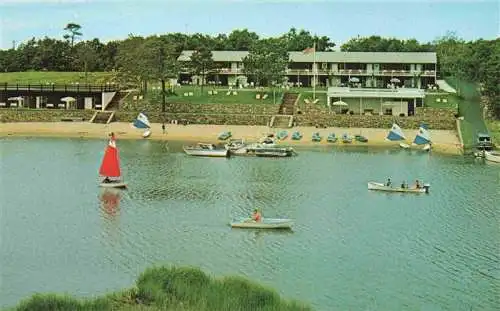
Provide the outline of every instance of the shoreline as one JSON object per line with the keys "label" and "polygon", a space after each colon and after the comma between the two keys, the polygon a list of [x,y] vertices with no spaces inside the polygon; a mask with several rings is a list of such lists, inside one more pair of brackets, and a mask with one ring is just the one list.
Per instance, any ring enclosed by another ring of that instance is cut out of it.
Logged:
{"label": "shoreline", "polygon": [[[107,139],[109,133],[114,132],[118,139],[142,139],[143,130],[134,128],[131,123],[121,122],[116,122],[108,124],[98,124],[86,122],[13,122],[11,123],[0,123],[0,137],[62,137],[85,138],[96,138]],[[291,146],[326,146],[350,148],[361,147],[381,147],[389,149],[399,148],[399,142],[392,142],[384,140],[389,129],[367,128],[327,128],[303,127],[299,126],[287,129],[289,136],[284,140],[278,143]],[[221,131],[232,131],[232,138],[248,141],[257,141],[268,133],[277,133],[282,129],[263,126],[224,125],[200,125],[196,124],[180,125],[166,124],[166,133],[162,134],[161,123],[151,123],[151,129],[152,133],[148,140],[180,141],[194,143],[200,142],[211,143],[224,143],[216,138]],[[462,155],[461,145],[457,132],[449,130],[429,130],[433,140],[432,151],[438,153],[456,155]],[[352,136],[360,134],[369,139],[367,143],[354,142],[351,144],[345,144],[341,142],[329,143],[325,140],[330,132],[334,132],[339,139],[344,132]],[[410,144],[417,129],[402,129],[407,137],[406,143]],[[303,133],[303,138],[298,141],[291,140],[291,135],[295,130]],[[323,138],[321,142],[312,142],[311,137],[314,132],[319,132]],[[422,148],[412,146],[411,150],[418,150]]]}

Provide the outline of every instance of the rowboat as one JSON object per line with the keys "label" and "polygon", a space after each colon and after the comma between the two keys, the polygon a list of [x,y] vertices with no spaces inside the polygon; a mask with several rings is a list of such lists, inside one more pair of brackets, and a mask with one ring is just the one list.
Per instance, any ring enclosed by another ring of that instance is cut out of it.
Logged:
{"label": "rowboat", "polygon": [[288,136],[288,132],[285,130],[278,132],[277,136],[278,140],[283,140],[287,138]]}
{"label": "rowboat", "polygon": [[337,142],[338,138],[336,137],[335,133],[330,133],[327,138],[327,141],[331,143],[333,143]]}
{"label": "rowboat", "polygon": [[496,162],[496,163],[500,163],[500,152],[494,151],[486,151],[485,149],[484,154],[484,156],[487,161]]}
{"label": "rowboat", "polygon": [[373,190],[391,192],[415,193],[429,193],[430,184],[424,184],[422,188],[406,188],[396,187],[394,188],[390,186],[387,186],[383,183],[373,182],[368,182],[368,190]]}
{"label": "rowboat", "polygon": [[221,132],[218,136],[218,139],[221,140],[226,140],[232,136],[232,133],[229,131],[223,131],[225,132]]}
{"label": "rowboat", "polygon": [[225,148],[230,151],[235,151],[242,148],[246,146],[246,144],[243,139],[230,139],[228,143],[226,145],[225,143]]}
{"label": "rowboat", "polygon": [[343,134],[342,137],[342,142],[345,143],[352,143],[352,138],[349,137],[348,134]]}
{"label": "rowboat", "polygon": [[359,142],[366,142],[364,143],[368,142],[368,139],[365,137],[361,135],[355,135],[355,140]]}
{"label": "rowboat", "polygon": [[319,132],[316,132],[312,134],[312,141],[315,142],[320,142],[322,139],[322,137],[321,137]]}
{"label": "rowboat", "polygon": [[230,155],[229,151],[225,148],[218,148],[214,145],[212,144],[200,143],[196,144],[198,145],[192,146],[183,146],[183,149],[186,154],[193,156],[219,157],[229,157]]}
{"label": "rowboat", "polygon": [[302,138],[302,134],[299,132],[297,131],[293,133],[291,138],[293,139],[291,140],[300,140]]}
{"label": "rowboat", "polygon": [[230,223],[231,228],[241,228],[264,229],[290,229],[294,223],[294,221],[290,219],[282,219],[264,218],[259,222],[254,221],[250,218],[241,218],[243,219],[236,220]]}
{"label": "rowboat", "polygon": [[235,155],[241,155],[263,157],[289,157],[294,155],[295,153],[294,149],[290,147],[285,147],[269,146],[258,143],[254,143],[256,144],[251,144],[243,147],[239,149],[230,151]]}
{"label": "rowboat", "polygon": [[105,178],[100,182],[99,186],[103,188],[126,188],[126,183],[122,179],[120,165],[118,148],[116,142],[115,136],[112,132],[110,136],[111,136],[107,146],[106,147],[99,171],[99,175]]}

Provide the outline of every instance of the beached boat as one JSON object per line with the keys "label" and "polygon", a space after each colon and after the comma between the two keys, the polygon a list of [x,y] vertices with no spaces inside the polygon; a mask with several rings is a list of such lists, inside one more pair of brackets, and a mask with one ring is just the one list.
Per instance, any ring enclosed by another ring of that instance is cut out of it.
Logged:
{"label": "beached boat", "polygon": [[430,151],[431,147],[431,142],[430,133],[429,133],[427,124],[422,123],[420,126],[418,131],[414,139],[413,144],[416,145],[423,145],[422,151]]}
{"label": "beached boat", "polygon": [[263,229],[291,229],[294,223],[294,221],[290,219],[282,219],[264,218],[259,222],[254,221],[250,218],[242,218],[244,219],[235,220],[229,224],[234,228],[240,228]]}
{"label": "beached boat", "polygon": [[486,151],[485,149],[484,154],[484,156],[487,161],[493,162],[500,163],[500,152],[494,151]]}
{"label": "beached boat", "polygon": [[218,136],[218,139],[221,140],[226,140],[230,138],[231,136],[232,138],[232,133],[229,131],[223,131],[225,132],[221,132]]}
{"label": "beached boat", "polygon": [[243,139],[230,139],[228,143],[225,144],[225,148],[230,151],[234,151],[242,148],[246,146],[246,144]]}
{"label": "beached boat", "polygon": [[292,134],[291,139],[294,140],[298,140],[302,139],[303,135],[298,131],[296,131]]}
{"label": "beached boat", "polygon": [[275,146],[276,144],[276,139],[274,135],[275,134],[268,134],[260,139],[259,142],[260,144],[268,146]]}
{"label": "beached boat", "polygon": [[134,127],[140,129],[145,129],[145,130],[142,135],[143,138],[148,138],[151,134],[152,133],[151,129],[151,125],[147,117],[144,113],[141,112],[134,121],[133,124]]}
{"label": "beached boat", "polygon": [[375,182],[368,182],[368,190],[373,190],[390,192],[394,192],[415,193],[429,193],[430,184],[425,184],[420,188],[409,188],[395,187],[387,186],[383,183]]}
{"label": "beached boat", "polygon": [[368,139],[365,137],[361,135],[355,135],[355,139],[356,141],[365,143],[368,142]]}
{"label": "beached boat", "polygon": [[105,178],[99,183],[100,187],[107,188],[126,188],[126,183],[122,181],[120,166],[119,155],[115,137],[113,132],[110,136],[111,136],[105,151],[99,171],[99,175]]}
{"label": "beached boat", "polygon": [[315,142],[319,142],[323,139],[322,138],[319,132],[316,132],[312,134],[312,141]]}
{"label": "beached boat", "polygon": [[[386,135],[386,140],[391,141],[403,141],[407,139],[402,131],[402,130],[397,123],[393,123],[391,128],[387,136]],[[403,142],[399,142],[399,146],[404,149],[409,149],[410,147],[411,146]]]}
{"label": "beached boat", "polygon": [[352,138],[347,135],[349,134],[343,134],[342,137],[342,142],[345,143],[352,143]]}
{"label": "beached boat", "polygon": [[330,133],[327,138],[327,141],[331,143],[334,143],[338,141],[338,138],[337,138],[335,133]]}
{"label": "beached boat", "polygon": [[214,144],[200,143],[199,143],[193,146],[183,146],[183,149],[186,154],[193,156],[218,157],[229,157],[230,155],[230,151],[225,148],[217,148]]}
{"label": "beached boat", "polygon": [[277,139],[279,140],[283,140],[287,138],[288,136],[288,132],[285,130],[278,132],[277,135]]}

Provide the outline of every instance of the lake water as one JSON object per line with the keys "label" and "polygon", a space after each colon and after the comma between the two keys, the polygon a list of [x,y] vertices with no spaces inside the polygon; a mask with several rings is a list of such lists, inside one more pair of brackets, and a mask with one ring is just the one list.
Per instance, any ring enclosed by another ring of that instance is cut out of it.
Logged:
{"label": "lake water", "polygon": [[[65,292],[79,296],[92,296],[132,286],[140,272],[154,264],[195,265],[216,276],[239,274],[277,290],[284,297],[302,300],[321,310],[496,310],[500,304],[500,166],[488,164],[469,158],[444,156],[399,150],[388,151],[366,150],[348,151],[325,147],[298,150],[300,156],[284,159],[244,158],[216,159],[190,157],[182,153],[179,144],[148,141],[119,141],[123,173],[130,187],[119,195],[102,191],[97,185],[97,174],[106,140],[19,138],[0,139],[1,166],[0,195],[1,273],[0,306],[10,306],[36,292]],[[231,229],[227,224],[232,218],[248,215],[254,207],[261,207],[265,216],[295,218],[297,224],[292,232]],[[430,194],[390,194],[367,191],[367,181],[384,180],[388,177],[399,183],[404,179],[411,183],[416,177],[432,184]]]}

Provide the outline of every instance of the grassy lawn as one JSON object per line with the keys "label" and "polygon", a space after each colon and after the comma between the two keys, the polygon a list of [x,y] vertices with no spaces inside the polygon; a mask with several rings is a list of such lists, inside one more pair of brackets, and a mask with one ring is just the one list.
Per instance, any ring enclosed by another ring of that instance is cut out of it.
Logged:
{"label": "grassy lawn", "polygon": [[0,73],[0,83],[19,84],[45,84],[49,83],[60,84],[68,84],[78,82],[81,84],[102,84],[111,80],[113,76],[113,72],[93,72],[87,73],[87,79],[85,79],[85,72],[37,72],[31,71],[29,72],[18,72]]}
{"label": "grassy lawn", "polygon": [[[174,87],[174,95],[167,96],[167,101],[178,102],[208,104],[212,103],[225,104],[232,104],[236,103],[243,104],[267,104],[271,105],[275,102],[277,104],[281,104],[282,90],[276,90],[273,97],[273,89],[265,89],[264,92],[246,89],[242,90],[233,90],[228,94],[229,90],[225,87],[219,88],[203,87],[203,94],[200,87],[190,86]],[[161,102],[161,90],[155,86],[154,88],[150,89],[146,98],[151,101]],[[256,99],[256,94],[267,94],[266,99]],[[208,91],[217,91],[216,95],[210,95]],[[194,96],[184,96],[186,93],[192,93]],[[236,95],[232,93],[236,91]]]}
{"label": "grassy lawn", "polygon": [[[458,109],[458,106],[460,99],[458,96],[451,94],[439,94],[441,95],[433,94],[426,94],[424,103],[426,107],[439,108],[454,109]],[[446,102],[442,101],[445,100]]]}
{"label": "grassy lawn", "polygon": [[[483,119],[480,103],[480,95],[477,89],[477,84],[470,82],[461,81],[458,85],[459,92],[461,96],[457,98],[459,110],[459,114],[465,118],[461,122],[461,131],[465,147],[466,148],[472,148],[475,143],[476,134],[479,132],[487,132],[487,128]],[[446,78],[446,81],[451,85],[456,85],[456,79],[452,78]]]}

